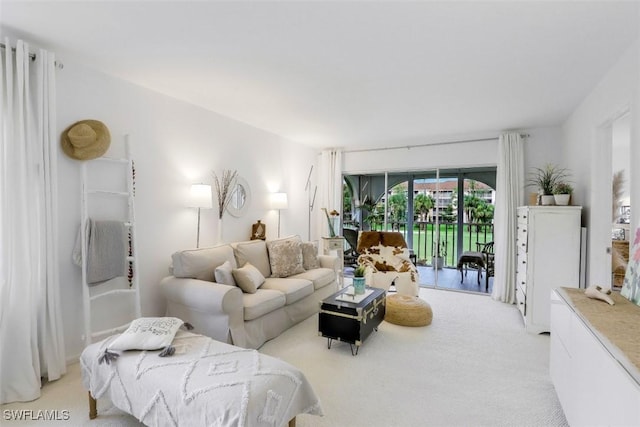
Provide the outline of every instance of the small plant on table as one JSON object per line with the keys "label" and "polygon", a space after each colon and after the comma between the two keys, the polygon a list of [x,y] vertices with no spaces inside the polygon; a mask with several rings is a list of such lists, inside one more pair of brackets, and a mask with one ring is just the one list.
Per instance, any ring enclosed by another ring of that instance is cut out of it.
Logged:
{"label": "small plant on table", "polygon": [[354,273],[353,285],[355,294],[363,294],[365,290],[365,279],[366,267],[361,264],[355,268]]}

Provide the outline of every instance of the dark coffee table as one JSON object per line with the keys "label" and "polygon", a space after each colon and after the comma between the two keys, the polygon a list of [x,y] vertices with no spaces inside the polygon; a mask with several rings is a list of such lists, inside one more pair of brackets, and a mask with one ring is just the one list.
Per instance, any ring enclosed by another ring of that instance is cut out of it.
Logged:
{"label": "dark coffee table", "polygon": [[384,318],[385,312],[386,293],[384,289],[366,287],[364,296],[352,296],[353,287],[346,287],[322,301],[319,316],[319,335],[328,338],[328,346],[330,350],[332,341],[336,339],[350,344],[352,355],[357,355],[362,342],[377,328]]}

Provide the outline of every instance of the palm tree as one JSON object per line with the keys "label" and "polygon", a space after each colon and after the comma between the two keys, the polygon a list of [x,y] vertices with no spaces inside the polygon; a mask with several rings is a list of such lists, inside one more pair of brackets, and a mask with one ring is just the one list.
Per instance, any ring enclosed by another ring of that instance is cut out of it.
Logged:
{"label": "palm tree", "polygon": [[390,196],[388,201],[391,214],[391,217],[394,222],[400,222],[406,219],[407,198],[405,194],[400,192],[396,192]]}
{"label": "palm tree", "polygon": [[486,204],[486,202],[473,194],[471,195],[464,195],[464,209],[467,217],[467,221],[470,223],[476,222],[477,218],[476,213],[477,208],[483,204]]}
{"label": "palm tree", "polygon": [[493,220],[494,212],[494,205],[490,204],[483,200],[474,210],[474,217],[478,223],[485,224],[489,224]]}
{"label": "palm tree", "polygon": [[416,195],[414,199],[414,210],[419,213],[420,221],[427,221],[429,215],[430,210],[434,207],[434,200],[431,196],[421,193]]}

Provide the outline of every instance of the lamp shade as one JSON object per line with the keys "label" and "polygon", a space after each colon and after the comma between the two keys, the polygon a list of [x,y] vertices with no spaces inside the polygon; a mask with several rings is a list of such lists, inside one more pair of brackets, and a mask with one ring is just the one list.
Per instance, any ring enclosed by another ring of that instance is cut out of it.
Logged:
{"label": "lamp shade", "polygon": [[193,184],[190,191],[189,206],[199,208],[209,209],[213,207],[212,198],[212,194],[211,185],[203,184]]}
{"label": "lamp shade", "polygon": [[279,210],[288,208],[288,204],[287,193],[272,193],[271,196],[271,209],[275,209]]}

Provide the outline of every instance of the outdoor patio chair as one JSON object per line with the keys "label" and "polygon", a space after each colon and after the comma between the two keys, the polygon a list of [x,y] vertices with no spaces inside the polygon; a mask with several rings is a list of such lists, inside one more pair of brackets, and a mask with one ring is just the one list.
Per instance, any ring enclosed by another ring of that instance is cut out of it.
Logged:
{"label": "outdoor patio chair", "polygon": [[482,271],[485,270],[485,287],[488,292],[488,287],[489,277],[493,277],[494,273],[494,256],[493,249],[494,243],[492,242],[482,243],[478,242],[476,243],[477,251],[465,251],[459,256],[457,267],[461,275],[461,282],[462,284],[469,268],[477,270],[477,282],[480,286],[480,280],[482,275]]}
{"label": "outdoor patio chair", "polygon": [[494,277],[495,273],[495,262],[494,245],[494,241],[483,244],[478,244],[480,250],[484,257],[485,267],[485,290],[488,292],[489,277]]}
{"label": "outdoor patio chair", "polygon": [[357,251],[358,231],[357,229],[343,228],[343,235],[349,247],[344,251],[344,265],[355,266],[357,265],[357,260],[359,255]]}

